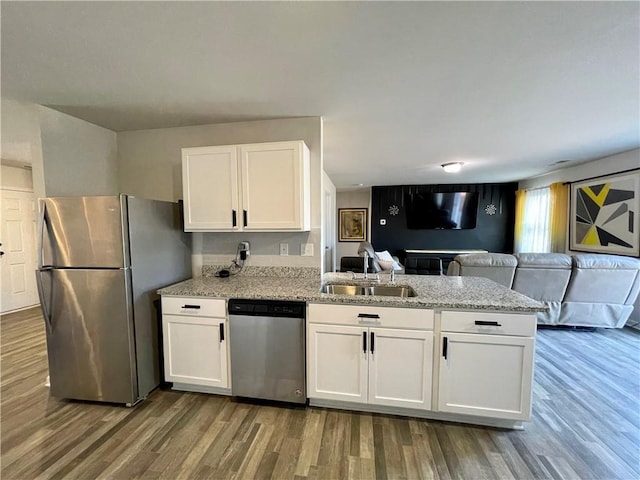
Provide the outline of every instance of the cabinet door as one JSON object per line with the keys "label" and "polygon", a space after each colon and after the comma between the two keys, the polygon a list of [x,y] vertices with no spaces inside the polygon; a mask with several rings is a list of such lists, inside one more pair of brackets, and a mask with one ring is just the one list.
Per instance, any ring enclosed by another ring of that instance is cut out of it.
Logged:
{"label": "cabinet door", "polygon": [[514,337],[493,335],[452,333],[444,332],[441,334],[438,404],[439,411],[516,420],[529,420],[531,412],[531,398],[532,388],[534,339],[529,337]]}
{"label": "cabinet door", "polygon": [[369,336],[369,347],[370,351],[369,366],[369,385],[368,402],[373,404],[422,409],[431,409],[433,349],[433,332],[427,331],[416,331],[395,329],[371,328]]}
{"label": "cabinet door", "polygon": [[163,339],[165,378],[168,381],[196,385],[226,388],[230,385],[228,381],[227,348],[225,318],[192,317],[177,315],[163,315]]}
{"label": "cabinet door", "polygon": [[218,230],[229,231],[238,230],[243,218],[238,207],[239,200],[238,185],[238,169],[237,148],[233,146],[188,148],[182,150],[183,189],[185,218],[185,231],[211,231]]}
{"label": "cabinet door", "polygon": [[310,230],[309,191],[309,157],[308,150],[302,141],[240,145],[243,210],[243,230]]}
{"label": "cabinet door", "polygon": [[368,337],[367,330],[357,327],[329,325],[309,324],[307,332],[307,393],[310,398],[337,400],[363,403],[367,403],[367,372],[368,350],[364,348],[364,339]]}

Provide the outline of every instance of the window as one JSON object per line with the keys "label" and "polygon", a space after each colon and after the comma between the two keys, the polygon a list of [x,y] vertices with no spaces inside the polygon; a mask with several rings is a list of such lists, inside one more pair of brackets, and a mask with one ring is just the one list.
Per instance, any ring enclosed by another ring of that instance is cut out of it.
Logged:
{"label": "window", "polygon": [[517,228],[515,252],[536,252],[543,253],[551,251],[551,227],[550,217],[551,189],[547,187],[524,191],[524,204],[519,208],[522,213],[521,218],[516,218]]}

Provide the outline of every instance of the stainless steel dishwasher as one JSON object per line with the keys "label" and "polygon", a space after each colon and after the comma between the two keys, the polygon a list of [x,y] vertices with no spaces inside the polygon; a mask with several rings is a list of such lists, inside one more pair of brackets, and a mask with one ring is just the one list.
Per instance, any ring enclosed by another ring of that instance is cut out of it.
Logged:
{"label": "stainless steel dishwasher", "polygon": [[306,306],[305,302],[265,300],[231,299],[228,301],[232,391],[233,396],[282,401],[296,403],[306,403],[305,359],[305,318]]}

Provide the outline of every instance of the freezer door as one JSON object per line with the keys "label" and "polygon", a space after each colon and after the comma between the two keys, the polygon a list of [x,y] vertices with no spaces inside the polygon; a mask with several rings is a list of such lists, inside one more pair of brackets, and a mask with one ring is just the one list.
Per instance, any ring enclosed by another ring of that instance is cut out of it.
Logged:
{"label": "freezer door", "polygon": [[121,403],[134,403],[138,398],[131,301],[129,270],[112,270],[51,269],[37,271],[46,328],[51,392],[54,397]]}
{"label": "freezer door", "polygon": [[55,197],[40,200],[40,220],[39,229],[40,249],[39,267],[45,266],[83,268],[122,268],[128,265],[128,233],[123,225],[127,226],[126,211],[127,196],[93,196],[89,197]]}

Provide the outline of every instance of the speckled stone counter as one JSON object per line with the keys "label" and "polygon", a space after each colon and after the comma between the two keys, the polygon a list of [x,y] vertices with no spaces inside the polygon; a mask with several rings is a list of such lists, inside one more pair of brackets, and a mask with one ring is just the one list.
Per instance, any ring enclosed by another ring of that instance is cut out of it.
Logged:
{"label": "speckled stone counter", "polygon": [[388,275],[382,275],[381,282],[375,282],[359,280],[353,281],[350,274],[342,273],[327,273],[321,280],[319,275],[312,274],[295,276],[296,272],[279,272],[272,270],[269,276],[257,276],[252,274],[234,275],[227,278],[207,277],[196,278],[163,288],[158,291],[161,295],[184,296],[202,296],[218,298],[249,298],[298,300],[317,303],[331,303],[390,306],[413,308],[456,309],[474,309],[521,312],[534,312],[544,310],[543,304],[485,278],[476,277],[397,275],[395,285],[409,285],[418,294],[414,297],[404,298],[384,296],[355,296],[319,293],[322,283],[388,285]]}

